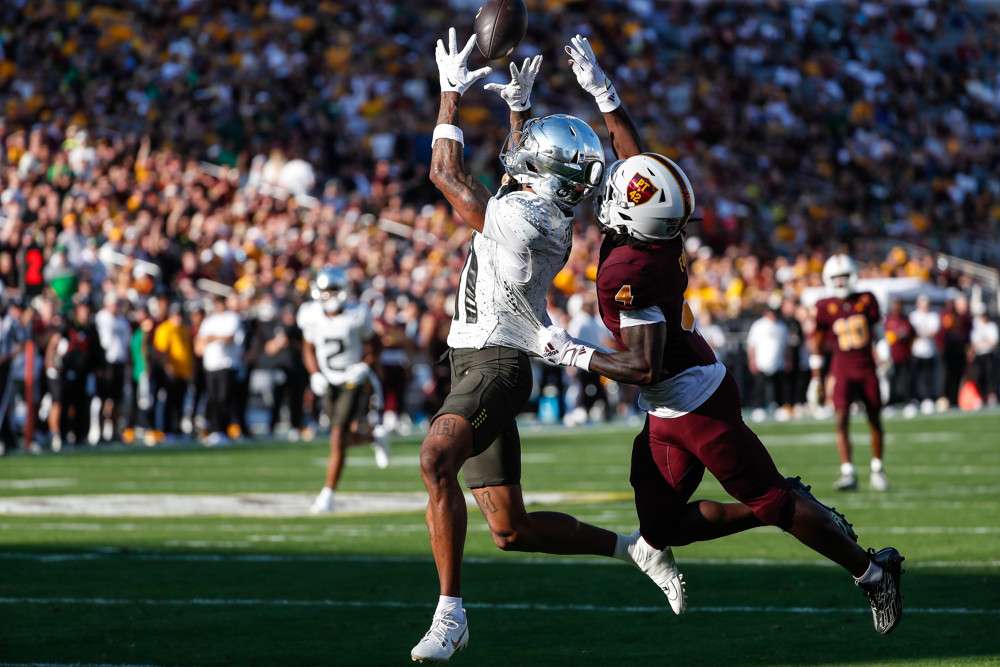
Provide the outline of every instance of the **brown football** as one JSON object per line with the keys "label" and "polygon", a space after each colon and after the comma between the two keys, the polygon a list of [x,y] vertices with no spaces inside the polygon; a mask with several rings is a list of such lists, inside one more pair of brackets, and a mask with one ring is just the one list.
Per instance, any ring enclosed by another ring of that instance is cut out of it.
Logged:
{"label": "brown football", "polygon": [[492,60],[506,57],[515,49],[525,36],[527,25],[527,9],[524,0],[486,0],[477,13],[474,26],[477,46],[480,51],[487,59]]}

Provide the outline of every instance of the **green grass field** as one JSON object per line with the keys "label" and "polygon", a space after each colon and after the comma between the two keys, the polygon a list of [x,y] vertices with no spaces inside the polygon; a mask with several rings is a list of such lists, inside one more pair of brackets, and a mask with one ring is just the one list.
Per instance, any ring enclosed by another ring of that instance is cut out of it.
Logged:
{"label": "green grass field", "polygon": [[[168,447],[80,451],[0,458],[0,665],[410,665],[409,650],[427,628],[438,595],[419,495],[423,490],[418,469],[418,441],[413,439],[395,442],[393,466],[377,470],[368,449],[353,449],[341,487],[342,506],[361,509],[318,518],[304,514],[323,477],[325,444],[255,443],[224,448]],[[835,503],[855,525],[864,546],[894,545],[906,556],[905,615],[897,631],[884,638],[873,632],[868,604],[847,574],[773,528],[675,550],[688,584],[689,612],[676,618],[655,586],[636,569],[609,559],[512,554],[496,550],[477,510],[471,508],[463,593],[470,620],[470,645],[450,665],[1000,665],[1000,412],[888,420],[886,469],[896,487],[884,495],[867,491],[868,434],[860,420],[853,425],[862,490],[836,497],[830,489],[837,472],[832,422],[769,423],[756,427],[784,474],[803,476],[821,500]],[[627,477],[632,428],[523,431],[525,493],[545,493],[546,506],[622,533],[636,526]],[[726,498],[714,479],[706,479],[696,497]],[[406,508],[387,512],[377,500],[408,497]]]}

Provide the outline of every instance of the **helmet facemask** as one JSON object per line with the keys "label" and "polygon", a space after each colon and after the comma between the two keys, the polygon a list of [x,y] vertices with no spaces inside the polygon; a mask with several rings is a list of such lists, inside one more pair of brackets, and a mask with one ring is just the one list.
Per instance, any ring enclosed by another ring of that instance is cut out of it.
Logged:
{"label": "helmet facemask", "polygon": [[571,208],[590,195],[601,181],[604,170],[603,149],[597,136],[587,124],[576,118],[565,114],[529,119],[519,134],[511,132],[499,157],[507,174],[519,183],[526,185],[541,196],[554,201],[562,207]]}
{"label": "helmet facemask", "polygon": [[647,243],[661,243],[672,239],[681,233],[688,221],[700,219],[691,217],[695,204],[693,189],[687,177],[678,165],[661,155],[644,153],[613,163],[608,169],[604,180],[594,197],[595,217],[600,225],[613,231]]}
{"label": "helmet facemask", "polygon": [[836,298],[845,299],[854,293],[858,276],[855,263],[849,256],[842,254],[831,256],[824,265],[822,276],[824,285]]}
{"label": "helmet facemask", "polygon": [[332,266],[325,266],[320,271],[312,285],[311,296],[322,304],[324,312],[331,315],[339,313],[348,299],[349,281],[343,270]]}

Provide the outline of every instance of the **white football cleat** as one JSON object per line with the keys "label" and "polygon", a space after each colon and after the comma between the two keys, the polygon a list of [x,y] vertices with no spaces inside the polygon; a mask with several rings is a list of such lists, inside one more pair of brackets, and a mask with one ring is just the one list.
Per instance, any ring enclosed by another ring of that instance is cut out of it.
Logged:
{"label": "white football cleat", "polygon": [[666,595],[671,607],[675,614],[680,615],[686,611],[686,597],[685,586],[682,574],[678,570],[670,547],[658,550],[648,544],[637,529],[631,536],[633,542],[628,548],[628,552],[636,566],[650,577],[654,582]]}
{"label": "white football cleat", "polygon": [[840,491],[856,490],[858,485],[856,474],[854,473],[848,473],[846,474],[842,474],[834,484],[834,489]]}
{"label": "white football cleat", "polygon": [[389,467],[391,456],[391,448],[388,430],[380,425],[376,425],[373,429],[373,446],[376,464],[378,468],[383,469]]}
{"label": "white football cleat", "polygon": [[310,508],[310,514],[321,514],[333,512],[334,500],[334,494],[333,490],[325,486],[318,495]]}
{"label": "white football cleat", "polygon": [[870,486],[873,491],[887,491],[891,486],[891,484],[882,470],[878,471],[872,471],[870,478]]}
{"label": "white football cleat", "polygon": [[[454,653],[461,651],[468,645],[469,636],[467,618],[459,621],[454,614],[458,611],[457,605],[450,605],[436,611],[430,628],[423,638],[411,651],[411,660],[422,663],[443,663],[448,661]],[[463,617],[466,610],[462,609]]]}

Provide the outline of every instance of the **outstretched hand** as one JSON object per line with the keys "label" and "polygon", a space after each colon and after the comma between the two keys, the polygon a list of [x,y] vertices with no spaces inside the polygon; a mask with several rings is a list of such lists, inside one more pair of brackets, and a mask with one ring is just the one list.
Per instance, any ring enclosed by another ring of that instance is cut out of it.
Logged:
{"label": "outstretched hand", "polygon": [[614,87],[597,62],[597,58],[587,38],[577,34],[565,48],[566,53],[570,56],[570,65],[580,86],[594,97],[601,111],[606,113],[612,111],[621,104]]}
{"label": "outstretched hand", "polygon": [[437,41],[435,56],[439,71],[440,84],[442,92],[457,92],[460,96],[474,83],[492,72],[492,68],[486,67],[470,72],[467,66],[467,62],[475,43],[475,35],[471,36],[462,50],[458,51],[456,30],[453,26],[449,31],[449,44],[447,50],[441,39]]}
{"label": "outstretched hand", "polygon": [[515,62],[510,63],[511,82],[507,84],[492,83],[484,85],[485,89],[497,93],[508,105],[512,111],[524,111],[530,107],[530,95],[542,61],[542,55],[537,55],[533,58],[526,58],[519,72]]}

